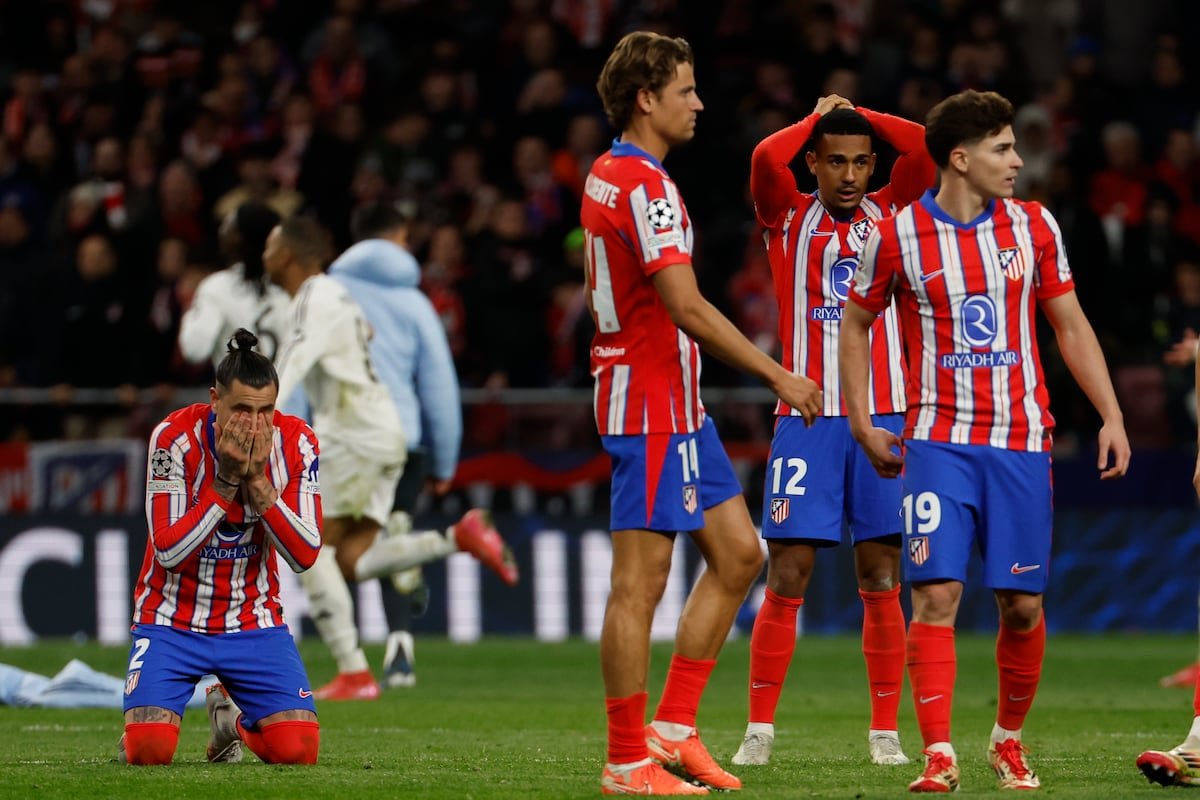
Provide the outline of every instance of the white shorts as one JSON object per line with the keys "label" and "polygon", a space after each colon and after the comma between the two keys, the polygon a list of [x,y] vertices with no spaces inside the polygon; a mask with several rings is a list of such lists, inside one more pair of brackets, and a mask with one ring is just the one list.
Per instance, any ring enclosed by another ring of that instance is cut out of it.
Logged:
{"label": "white shorts", "polygon": [[396,488],[404,469],[406,452],[402,450],[389,462],[381,462],[365,457],[360,452],[337,442],[322,443],[320,456],[320,476],[323,516],[335,518],[368,518],[382,525],[386,522],[393,508]]}

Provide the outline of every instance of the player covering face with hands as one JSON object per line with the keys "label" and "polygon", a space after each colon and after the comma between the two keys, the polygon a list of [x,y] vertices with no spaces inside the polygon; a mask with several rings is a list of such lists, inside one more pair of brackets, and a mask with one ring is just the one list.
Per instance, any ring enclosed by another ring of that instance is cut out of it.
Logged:
{"label": "player covering face with hands", "polygon": [[174,757],[183,711],[197,681],[210,672],[222,682],[209,688],[206,701],[210,719],[209,761],[240,761],[243,743],[268,763],[315,763],[319,746],[319,730],[309,682],[280,607],[277,555],[298,573],[311,567],[321,546],[317,437],[302,420],[275,412],[279,380],[269,360],[252,350],[258,339],[246,330],[239,330],[229,344],[229,352],[218,366],[209,404],[196,404],[170,414],[152,433],[146,491],[149,535],[142,569],[135,589],[133,638],[125,687],[125,732],[121,741],[122,759],[136,765],[168,764]]}

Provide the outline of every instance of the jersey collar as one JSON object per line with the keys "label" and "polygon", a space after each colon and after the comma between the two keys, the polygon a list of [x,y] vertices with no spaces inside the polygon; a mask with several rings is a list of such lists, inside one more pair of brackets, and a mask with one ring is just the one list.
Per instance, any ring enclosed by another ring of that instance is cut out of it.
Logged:
{"label": "jersey collar", "polygon": [[972,229],[992,216],[995,209],[995,198],[990,200],[981,214],[969,222],[964,223],[951,216],[938,205],[935,200],[935,189],[926,189],[919,201],[928,213],[936,219],[951,225],[961,230],[968,230]]}
{"label": "jersey collar", "polygon": [[646,151],[635,145],[621,141],[620,136],[613,140],[611,151],[614,157],[636,156],[648,160],[659,169],[665,172],[665,170],[657,158]]}

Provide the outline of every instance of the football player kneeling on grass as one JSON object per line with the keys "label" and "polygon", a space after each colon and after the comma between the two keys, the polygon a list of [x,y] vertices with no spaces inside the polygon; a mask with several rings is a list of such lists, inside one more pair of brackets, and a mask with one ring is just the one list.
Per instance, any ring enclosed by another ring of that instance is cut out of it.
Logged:
{"label": "football player kneeling on grass", "polygon": [[253,351],[257,337],[241,328],[229,343],[229,352],[218,367],[209,402],[176,410],[157,426],[151,437],[146,491],[149,538],[134,596],[133,638],[124,693],[125,732],[120,741],[121,760],[133,765],[163,765],[173,761],[183,712],[197,681],[210,672],[222,681],[208,689],[206,700],[211,732],[206,754],[209,761],[241,761],[243,743],[266,763],[313,764],[318,758],[319,730],[312,692],[280,604],[276,553],[297,573],[311,567],[321,547],[317,438],[304,421],[274,411],[280,381],[269,359]]}

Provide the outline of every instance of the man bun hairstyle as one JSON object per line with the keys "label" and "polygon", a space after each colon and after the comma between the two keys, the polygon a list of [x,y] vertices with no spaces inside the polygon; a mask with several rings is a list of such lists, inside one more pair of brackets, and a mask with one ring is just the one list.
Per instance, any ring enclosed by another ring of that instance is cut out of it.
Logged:
{"label": "man bun hairstyle", "polygon": [[273,383],[277,388],[280,380],[270,359],[253,349],[258,343],[258,337],[247,329],[239,328],[227,343],[227,353],[216,369],[216,382],[222,391],[228,390],[236,380],[249,387],[258,389]]}
{"label": "man bun hairstyle", "polygon": [[871,141],[872,150],[874,147],[874,131],[868,119],[854,108],[839,107],[828,112],[819,118],[813,128],[808,142],[805,148],[806,152],[815,149],[822,136],[829,135],[836,135],[867,136]]}
{"label": "man bun hairstyle", "polygon": [[989,136],[995,135],[1014,122],[1014,110],[1012,104],[998,93],[967,90],[946,98],[933,107],[928,114],[925,123],[925,139],[928,152],[937,166],[941,168],[948,166],[951,152],[957,147],[976,143]]}
{"label": "man bun hairstyle", "polygon": [[597,89],[609,121],[617,131],[623,131],[633,119],[638,91],[645,88],[657,95],[675,78],[680,63],[694,64],[693,52],[689,43],[683,38],[674,38],[647,31],[636,31],[625,35],[617,44],[604,66],[597,82]]}

